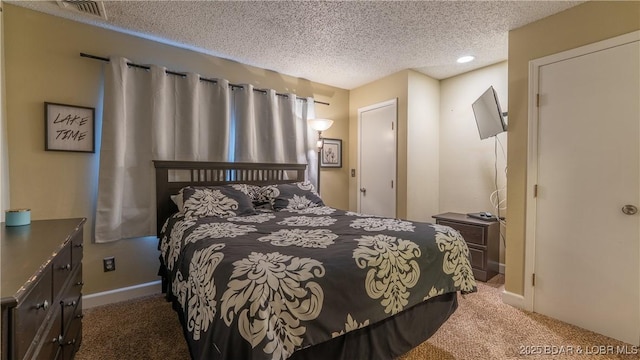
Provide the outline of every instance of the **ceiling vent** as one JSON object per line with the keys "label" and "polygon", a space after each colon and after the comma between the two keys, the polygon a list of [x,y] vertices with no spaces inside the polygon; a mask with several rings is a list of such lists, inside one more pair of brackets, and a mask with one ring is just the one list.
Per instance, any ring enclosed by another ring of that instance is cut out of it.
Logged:
{"label": "ceiling vent", "polygon": [[57,2],[61,8],[75,12],[80,13],[107,20],[107,18],[103,1],[74,0],[65,0],[61,1],[57,1]]}

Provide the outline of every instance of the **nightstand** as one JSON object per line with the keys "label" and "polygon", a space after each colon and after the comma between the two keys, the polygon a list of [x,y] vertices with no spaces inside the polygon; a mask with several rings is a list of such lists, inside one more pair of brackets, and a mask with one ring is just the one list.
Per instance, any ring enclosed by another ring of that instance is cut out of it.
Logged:
{"label": "nightstand", "polygon": [[445,225],[453,228],[459,231],[465,240],[469,249],[471,264],[474,276],[478,280],[483,281],[487,281],[498,274],[499,262],[499,252],[500,224],[496,221],[486,221],[472,218],[464,214],[450,212],[432,216],[436,219],[436,224]]}

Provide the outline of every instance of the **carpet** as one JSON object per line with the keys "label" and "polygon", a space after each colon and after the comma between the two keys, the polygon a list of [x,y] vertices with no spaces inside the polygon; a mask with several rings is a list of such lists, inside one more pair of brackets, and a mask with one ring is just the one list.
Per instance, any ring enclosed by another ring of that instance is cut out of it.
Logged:
{"label": "carpet", "polygon": [[[640,359],[638,348],[586,330],[541,315],[520,310],[502,303],[501,296],[502,277],[498,276],[487,283],[479,283],[477,293],[459,297],[459,308],[444,325],[428,340],[396,360],[455,359],[525,359],[529,360],[548,359],[579,359],[583,360],[628,359]],[[149,359],[184,360],[189,359],[188,349],[176,314],[161,295],[157,295],[85,310],[83,322],[83,342],[75,360]]]}

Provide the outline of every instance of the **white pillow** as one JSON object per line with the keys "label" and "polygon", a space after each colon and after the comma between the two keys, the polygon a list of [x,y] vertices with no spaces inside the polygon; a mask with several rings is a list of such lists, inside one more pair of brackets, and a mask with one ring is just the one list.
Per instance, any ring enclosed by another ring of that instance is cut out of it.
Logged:
{"label": "white pillow", "polygon": [[178,208],[179,212],[183,212],[183,208],[184,208],[182,192],[178,193],[180,194],[171,195],[170,197],[171,199],[177,207]]}

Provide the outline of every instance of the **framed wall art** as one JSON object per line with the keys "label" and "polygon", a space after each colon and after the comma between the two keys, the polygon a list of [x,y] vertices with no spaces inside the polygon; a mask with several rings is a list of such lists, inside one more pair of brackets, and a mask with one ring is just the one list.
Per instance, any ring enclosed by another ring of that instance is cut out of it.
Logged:
{"label": "framed wall art", "polygon": [[45,151],[63,151],[95,153],[95,108],[62,104],[45,102]]}
{"label": "framed wall art", "polygon": [[342,168],[342,139],[337,139],[323,138],[323,145],[321,153],[320,166],[324,168]]}

